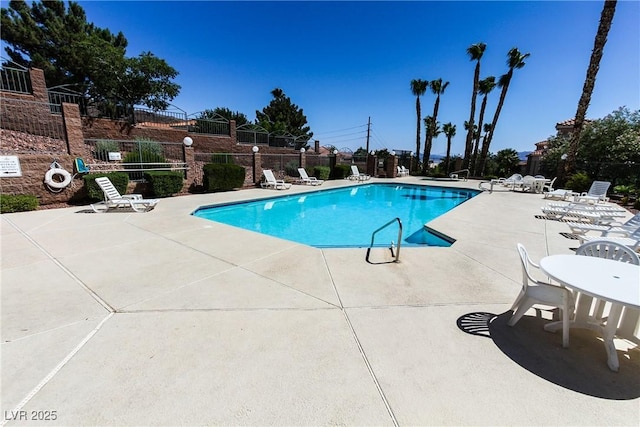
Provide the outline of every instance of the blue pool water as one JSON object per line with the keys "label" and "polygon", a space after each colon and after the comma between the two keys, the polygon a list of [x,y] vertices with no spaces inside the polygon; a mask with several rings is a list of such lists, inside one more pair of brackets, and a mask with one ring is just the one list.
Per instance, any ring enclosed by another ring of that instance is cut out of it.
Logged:
{"label": "blue pool water", "polygon": [[[425,230],[424,224],[450,210],[479,193],[475,190],[448,188],[428,186],[380,184],[362,184],[356,186],[259,200],[199,208],[193,215],[214,221],[285,239],[316,247],[370,247],[372,232],[396,217],[401,219],[403,225],[402,246],[449,246],[451,242]],[[398,227],[393,225],[376,234],[375,246],[389,246],[391,241],[398,243]]]}

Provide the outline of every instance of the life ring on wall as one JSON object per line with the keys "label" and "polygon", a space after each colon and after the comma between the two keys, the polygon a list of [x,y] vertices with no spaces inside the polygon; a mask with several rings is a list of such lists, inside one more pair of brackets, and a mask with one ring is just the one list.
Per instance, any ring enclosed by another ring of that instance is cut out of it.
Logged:
{"label": "life ring on wall", "polygon": [[[62,189],[68,186],[72,182],[72,177],[70,173],[64,169],[57,167],[53,167],[47,171],[45,175],[44,181],[49,187],[57,189]],[[56,176],[62,177],[62,180],[57,180],[53,178]]]}

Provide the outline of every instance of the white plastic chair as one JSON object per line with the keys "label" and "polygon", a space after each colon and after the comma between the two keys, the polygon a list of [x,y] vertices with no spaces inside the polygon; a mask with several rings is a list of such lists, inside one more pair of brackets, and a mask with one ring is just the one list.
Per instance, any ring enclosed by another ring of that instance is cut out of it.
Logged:
{"label": "white plastic chair", "polygon": [[[597,257],[625,262],[640,266],[640,258],[633,250],[628,247],[610,240],[601,239],[587,242],[580,246],[576,251],[576,255]],[[638,339],[635,335],[640,321],[640,310],[627,307],[625,307],[621,318],[619,333],[622,335],[638,343]],[[578,311],[577,316],[586,317],[589,313],[593,299],[592,297],[582,294],[578,297]],[[601,321],[603,317],[605,302],[597,299],[593,314],[594,319]]]}
{"label": "white plastic chair", "polygon": [[558,177],[554,177],[550,182],[546,183],[543,184],[542,188],[542,192],[545,193],[550,193],[554,191],[554,184],[557,178]]}
{"label": "white plastic chair", "polygon": [[581,193],[581,195],[575,197],[574,201],[578,202],[582,200],[589,202],[593,201],[595,203],[602,202],[606,202],[610,199],[606,195],[611,183],[606,181],[593,181],[589,190],[586,192]]}
{"label": "white plastic chair", "polygon": [[566,288],[537,280],[532,275],[529,268],[531,266],[539,268],[529,257],[525,247],[518,242],[517,247],[521,261],[522,267],[522,289],[511,309],[515,310],[511,318],[508,322],[508,326],[514,326],[529,309],[535,304],[541,304],[560,308],[562,312],[562,326],[563,331],[562,340],[562,344],[565,348],[569,346],[569,332],[570,320],[574,307],[572,293]]}

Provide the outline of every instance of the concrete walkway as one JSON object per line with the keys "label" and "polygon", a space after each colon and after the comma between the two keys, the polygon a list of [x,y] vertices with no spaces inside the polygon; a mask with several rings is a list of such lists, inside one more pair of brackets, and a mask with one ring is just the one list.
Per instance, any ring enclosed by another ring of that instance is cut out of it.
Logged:
{"label": "concrete walkway", "polygon": [[[640,425],[640,350],[619,339],[620,373],[608,371],[603,343],[591,331],[571,330],[571,348],[562,349],[560,335],[542,331],[549,313],[529,313],[513,328],[506,326],[508,311],[521,286],[521,271],[515,244],[524,243],[534,260],[554,253],[570,253],[579,243],[560,234],[569,230],[565,223],[536,218],[545,202],[540,195],[509,192],[482,193],[428,225],[456,239],[452,247],[402,248],[400,263],[386,263],[385,249],[373,250],[375,264],[365,262],[366,249],[317,249],[193,217],[189,214],[202,205],[283,194],[273,190],[250,190],[162,199],[154,211],[142,214],[127,212],[96,214],[79,207],[2,215],[1,412],[6,425],[523,425]],[[407,176],[398,182],[477,188],[478,182],[435,182]],[[322,188],[354,184],[346,181],[325,183]],[[294,186],[289,193],[315,190],[309,187]]]}

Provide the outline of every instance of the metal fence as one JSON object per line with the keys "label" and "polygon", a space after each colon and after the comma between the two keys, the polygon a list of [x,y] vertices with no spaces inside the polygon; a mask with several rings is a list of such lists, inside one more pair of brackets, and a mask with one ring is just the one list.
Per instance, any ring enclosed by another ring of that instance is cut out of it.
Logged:
{"label": "metal fence", "polygon": [[79,106],[80,114],[84,116],[88,115],[86,98],[80,93],[63,88],[59,88],[59,90],[53,90],[53,88],[47,90],[51,111],[53,114],[62,114],[62,103],[67,103],[76,104]]}
{"label": "metal fence", "polygon": [[300,154],[261,154],[262,169],[271,169],[274,173],[274,174],[278,179],[282,179],[287,176],[299,177],[297,170],[300,166]]}
{"label": "metal fence", "polygon": [[188,132],[195,133],[213,135],[223,135],[230,136],[230,121],[227,119],[217,114],[211,117],[196,116],[202,113],[195,113],[187,117],[195,116],[194,117],[189,119]]}
{"label": "metal fence", "polygon": [[32,94],[32,88],[31,81],[28,69],[18,64],[0,58],[4,61],[1,66],[0,71],[0,90],[17,93],[28,94]]}
{"label": "metal fence", "polygon": [[183,111],[176,111],[166,110],[156,111],[137,107],[133,109],[134,118],[134,122],[141,125],[148,124],[152,124],[156,127],[162,127],[178,129],[187,129],[188,124],[187,119],[187,114]]}
{"label": "metal fence", "polygon": [[261,126],[249,123],[247,123],[237,127],[236,132],[236,138],[238,143],[243,144],[258,145],[260,144],[265,145],[269,145],[269,132]]}
{"label": "metal fence", "polygon": [[128,172],[130,180],[143,180],[145,171],[179,171],[187,169],[183,143],[136,140],[86,139],[85,143],[87,158],[85,162],[93,172],[121,171]]}

